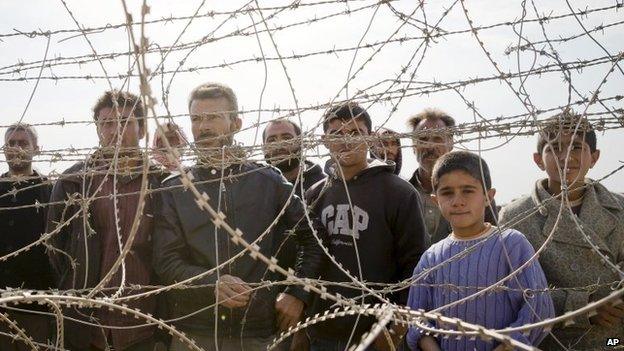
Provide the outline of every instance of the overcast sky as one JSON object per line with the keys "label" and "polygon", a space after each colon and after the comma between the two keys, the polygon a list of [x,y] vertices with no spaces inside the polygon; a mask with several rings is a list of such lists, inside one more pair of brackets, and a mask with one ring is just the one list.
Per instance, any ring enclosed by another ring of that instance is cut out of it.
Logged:
{"label": "overcast sky", "polygon": [[[226,38],[167,54],[160,68],[170,72],[180,67],[183,72],[155,76],[150,84],[159,103],[155,108],[159,115],[167,115],[162,96],[163,87],[169,86],[168,108],[172,115],[187,114],[187,96],[193,87],[207,81],[224,82],[236,90],[241,110],[306,108],[338,99],[362,98],[364,93],[379,94],[386,90],[409,89],[404,99],[366,103],[375,126],[383,125],[401,132],[407,132],[406,118],[428,107],[437,107],[452,115],[460,124],[480,119],[465,103],[472,103],[484,118],[493,119],[527,112],[527,108],[504,82],[498,80],[467,85],[461,89],[424,94],[421,89],[433,82],[447,83],[494,76],[498,73],[470,32],[449,35],[424,43],[422,37],[426,22],[430,32],[436,23],[446,33],[470,29],[460,2],[448,1],[427,2],[423,9],[416,10],[416,1],[393,1],[395,13],[387,5],[375,6],[375,1],[353,1],[280,10],[270,8],[291,4],[286,1],[258,1],[273,38],[265,32],[255,35],[253,29],[266,30],[258,11],[239,13],[234,17],[219,15],[147,24],[144,29],[153,47],[195,42],[203,37]],[[0,58],[0,95],[4,100],[0,123],[4,127],[24,116],[22,121],[33,124],[53,123],[37,127],[45,154],[37,160],[36,168],[46,173],[66,169],[75,157],[62,149],[94,147],[98,143],[90,111],[96,98],[109,87],[128,86],[138,92],[137,78],[120,79],[127,71],[132,59],[125,55],[82,64],[75,62],[43,69],[42,77],[98,77],[109,75],[110,79],[42,79],[35,89],[36,80],[16,80],[21,77],[36,78],[39,73],[39,64],[25,64],[21,73],[8,66],[43,60],[48,41],[45,36],[5,36],[10,33],[69,29],[74,30],[78,27],[60,1],[35,0],[27,2],[5,1],[0,3],[0,27],[2,54]],[[600,45],[587,36],[553,44],[562,62],[597,59],[622,52],[624,10],[609,9],[581,16],[553,19],[544,23],[546,35],[552,40],[582,33],[580,21],[585,28],[592,29],[601,24],[609,27],[591,34]],[[457,145],[472,150],[481,149],[490,166],[499,203],[505,203],[529,191],[534,181],[543,175],[531,161],[536,136],[508,138],[493,138]],[[503,72],[515,72],[554,63],[553,58],[528,50],[507,55],[505,50],[518,44],[518,33],[535,44],[535,49],[550,51],[539,23],[533,22],[479,30],[479,36]],[[560,71],[526,78],[524,85],[532,103],[539,111],[565,105],[570,95]],[[148,20],[232,10],[243,7],[247,1],[208,1],[201,7],[201,1],[147,1],[151,8]],[[66,1],[67,6],[84,29],[125,22],[121,2]],[[480,27],[518,20],[523,14],[520,1],[466,1],[467,10],[475,26]],[[602,152],[600,161],[590,172],[591,178],[602,178],[624,162],[622,128],[599,133],[598,145]],[[94,54],[84,36],[71,31],[50,36],[47,60]],[[571,71],[573,85],[572,102],[589,98],[612,67],[609,62]],[[127,31],[123,28],[88,33],[88,39],[98,55],[127,52],[129,46]],[[600,98],[613,97],[624,92],[624,75],[616,68],[600,90]],[[570,12],[565,1],[534,1],[539,15],[556,16]],[[294,116],[307,132],[318,124],[322,110],[315,109]],[[245,127],[280,116],[284,113],[256,112],[242,115]],[[569,1],[574,9],[593,9],[617,5],[615,0],[602,1]],[[404,148],[403,176],[407,179],[418,165],[410,148]],[[604,180],[605,185],[616,191],[624,191],[623,171]],[[249,128],[235,137],[242,143],[253,146],[257,128]],[[273,41],[282,56],[313,54],[303,58],[265,61],[261,57],[278,57]],[[154,71],[164,59],[158,52],[148,56],[148,64]],[[582,104],[574,108],[578,111],[605,112],[603,106]],[[333,15],[330,19],[276,30],[280,26]],[[138,22],[141,1],[128,1],[130,10]],[[604,102],[609,109],[623,109],[622,99]],[[187,116],[174,119],[190,134],[190,122]],[[532,2],[527,0],[526,19],[536,18]],[[413,18],[405,25],[396,13],[414,13]],[[369,47],[362,46],[399,38],[407,39]],[[327,153],[322,147],[307,152],[309,156]],[[56,151],[63,161],[49,162]],[[509,80],[518,90],[519,78]],[[355,76],[344,90],[349,73]],[[238,28],[249,35],[233,35]],[[402,72],[401,83],[391,84]],[[25,108],[34,90],[32,101],[24,114]],[[61,121],[82,123],[59,125]],[[139,35],[140,26],[134,26],[135,34]],[[341,50],[360,46],[360,50]],[[0,170],[7,171],[4,161]]]}

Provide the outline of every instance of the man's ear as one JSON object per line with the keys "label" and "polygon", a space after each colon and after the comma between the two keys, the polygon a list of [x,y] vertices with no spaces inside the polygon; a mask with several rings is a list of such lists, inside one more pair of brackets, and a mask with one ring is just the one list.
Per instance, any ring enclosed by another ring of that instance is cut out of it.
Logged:
{"label": "man's ear", "polygon": [[492,203],[494,199],[496,193],[496,189],[494,188],[490,188],[492,189],[488,189],[486,193],[487,195],[488,201],[488,205]]}
{"label": "man's ear", "polygon": [[545,171],[545,167],[541,153],[533,153],[533,160],[536,165],[543,171]]}
{"label": "man's ear", "polygon": [[145,126],[146,120],[144,117],[143,122],[144,123],[139,123],[139,140],[142,140],[146,135],[146,130]]}
{"label": "man's ear", "polygon": [[38,144],[34,146],[34,150],[33,155],[34,155],[36,156],[40,154],[41,150],[40,146]]}
{"label": "man's ear", "polygon": [[242,119],[240,117],[236,116],[234,120],[234,128],[233,132],[237,132],[237,131],[241,130],[242,126]]}
{"label": "man's ear", "polygon": [[432,200],[436,206],[439,205],[437,195],[436,197],[435,193],[431,193],[433,194],[430,194],[430,196]]}
{"label": "man's ear", "polygon": [[600,150],[596,149],[595,151],[591,153],[591,161],[590,168],[593,168],[594,166],[597,162],[600,156]]}

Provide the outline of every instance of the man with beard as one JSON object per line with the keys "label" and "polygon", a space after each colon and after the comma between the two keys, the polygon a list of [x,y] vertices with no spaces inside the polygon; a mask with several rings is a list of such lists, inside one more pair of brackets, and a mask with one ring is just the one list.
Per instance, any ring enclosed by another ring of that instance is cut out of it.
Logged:
{"label": "man with beard", "polygon": [[[139,142],[146,134],[146,121],[142,102],[135,94],[119,91],[107,91],[98,99],[93,109],[93,114],[100,146],[86,161],[77,163],[64,172],[53,188],[51,202],[56,203],[50,207],[47,224],[48,232],[57,231],[49,240],[53,250],[48,251],[57,275],[59,287],[64,290],[100,288],[97,297],[104,298],[121,292],[122,276],[126,286],[145,286],[157,284],[151,265],[153,221],[153,204],[151,190],[157,188],[164,177],[160,169],[148,164],[146,180],[143,173],[148,156],[141,152]],[[72,350],[101,350],[134,351],[152,350],[155,346],[155,326],[133,327],[144,322],[134,318],[132,314],[112,309],[93,309],[73,307],[65,310],[65,315],[74,319],[65,321],[66,346]],[[156,295],[124,301],[128,307],[153,315],[157,312]],[[127,250],[127,245],[131,245],[121,265],[116,265],[122,250]],[[76,323],[75,319],[103,326],[91,328],[84,323]],[[130,295],[139,293],[143,290],[130,290],[126,289]]]}
{"label": "man with beard", "polygon": [[[443,155],[452,151],[454,142],[452,129],[455,125],[455,119],[439,109],[425,109],[425,110],[409,118],[408,123],[414,133],[413,146],[419,166],[412,176],[409,181],[419,192],[423,200],[425,221],[432,244],[444,239],[451,233],[452,229],[449,223],[442,215],[438,207],[431,198],[432,191],[431,172],[436,161]],[[492,200],[492,206],[486,209],[485,220],[490,223],[495,224],[497,215],[496,204]]]}
{"label": "man with beard", "polygon": [[[16,123],[7,128],[4,138],[4,149],[9,171],[0,177],[0,256],[4,256],[31,244],[39,239],[45,232],[45,214],[52,186],[50,182],[32,168],[33,157],[39,153],[38,139],[34,128],[26,124]],[[51,267],[46,254],[44,245],[38,244],[25,251],[0,262],[0,288],[44,290],[54,287]],[[51,318],[40,313],[41,311],[50,312],[47,307],[35,304],[17,304],[22,311],[8,310],[3,308],[0,312],[5,313],[36,342],[45,343],[52,337]],[[10,336],[1,335],[0,340],[0,349],[9,351],[26,350],[30,349],[24,342],[13,340]],[[16,334],[3,322],[0,332]],[[30,313],[23,310],[40,311],[37,313]]]}
{"label": "man with beard", "polygon": [[379,139],[371,145],[371,149],[370,154],[372,158],[378,159],[384,161],[391,161],[395,164],[394,174],[399,175],[402,167],[402,157],[401,142],[396,132],[387,128],[381,127],[374,133]]}
{"label": "man with beard", "polygon": [[[295,189],[295,194],[299,196],[314,184],[326,177],[320,166],[307,160],[301,165],[302,153],[299,137],[301,136],[301,128],[293,122],[285,119],[270,121],[263,132],[263,149],[266,161],[280,170],[286,179],[294,185]],[[303,192],[300,190],[303,186]]]}
{"label": "man with beard", "polygon": [[[172,290],[169,299],[171,318],[176,320],[176,325],[205,350],[265,350],[279,330],[285,330],[297,323],[311,295],[300,286],[290,286],[284,291],[282,286],[266,285],[266,281],[285,279],[270,272],[267,266],[254,259],[254,253],[242,252],[243,247],[236,245],[229,233],[200,206],[192,192],[187,191],[181,175],[173,175],[162,184],[167,190],[162,192],[154,236],[154,266],[164,284],[184,282],[186,288]],[[225,221],[232,227],[239,229],[242,237],[248,243],[254,242],[264,256],[273,256],[285,236],[284,229],[292,231],[299,248],[294,271],[298,277],[317,278],[324,261],[323,253],[313,234],[313,229],[323,238],[326,232],[320,221],[312,215],[310,225],[307,221],[299,222],[304,216],[303,205],[298,197],[291,195],[293,188],[280,174],[271,168],[245,161],[244,156],[234,144],[233,136],[242,126],[236,97],[229,87],[216,83],[206,83],[191,91],[188,105],[191,118],[193,139],[198,160],[196,165],[190,167],[186,175],[212,208],[223,213]],[[176,351],[189,349],[180,340],[174,339],[170,350]]]}

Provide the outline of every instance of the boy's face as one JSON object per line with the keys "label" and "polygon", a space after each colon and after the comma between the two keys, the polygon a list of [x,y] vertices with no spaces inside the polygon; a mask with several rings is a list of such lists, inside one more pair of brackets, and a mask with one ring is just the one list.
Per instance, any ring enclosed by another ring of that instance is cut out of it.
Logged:
{"label": "boy's face", "polygon": [[[557,140],[546,144],[541,153],[534,153],[534,161],[540,169],[546,172],[550,181],[560,185],[564,176],[568,185],[579,184],[584,183],[584,179],[590,168],[593,168],[598,159],[600,154],[599,149],[592,153],[589,146],[584,140],[582,135],[571,133],[562,133]],[[564,167],[570,144],[572,145],[567,162],[567,166]]]}
{"label": "boy's face", "polygon": [[485,194],[480,180],[476,179],[466,172],[461,170],[456,170],[443,175],[438,181],[437,187],[435,192],[432,196],[433,200],[437,203],[445,219],[447,219],[451,225],[455,234],[459,236],[469,236],[478,234],[483,230],[485,210],[489,203],[494,197],[495,193],[495,189],[489,189]]}
{"label": "boy's face", "polygon": [[360,119],[353,119],[346,121],[338,119],[334,119],[329,122],[323,140],[325,145],[329,150],[333,159],[337,161],[342,167],[349,167],[366,162],[368,149],[368,146],[363,137],[369,134],[365,122]]}

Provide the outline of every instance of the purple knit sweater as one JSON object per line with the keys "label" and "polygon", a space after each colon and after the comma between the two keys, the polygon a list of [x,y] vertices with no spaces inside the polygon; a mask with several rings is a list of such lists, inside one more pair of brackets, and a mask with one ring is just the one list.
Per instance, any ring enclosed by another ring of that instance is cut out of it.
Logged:
{"label": "purple knit sweater", "polygon": [[[501,232],[493,226],[489,232],[472,240],[460,240],[451,235],[430,247],[421,258],[414,272],[414,277],[418,278],[411,287],[408,302],[409,308],[431,311],[475,293],[495,283],[523,264],[534,254],[534,250],[523,234],[512,229]],[[439,310],[444,316],[458,318],[464,321],[489,328],[500,329],[520,326],[553,317],[554,311],[550,295],[546,292],[534,292],[523,294],[522,289],[539,290],[547,288],[547,283],[539,261],[536,260],[503,284],[503,289],[498,289],[449,308]],[[439,338],[438,342],[443,350],[470,350],[489,351],[500,344],[493,340],[487,341],[477,338],[473,340],[467,337],[455,338]],[[511,337],[526,344],[537,345],[546,334],[540,329],[533,329],[527,334],[517,332],[509,334]],[[408,332],[407,341],[412,350],[419,350],[417,344],[423,334],[421,329],[412,326]],[[435,321],[430,321],[429,326],[435,326]],[[453,328],[445,325],[445,329]]]}

